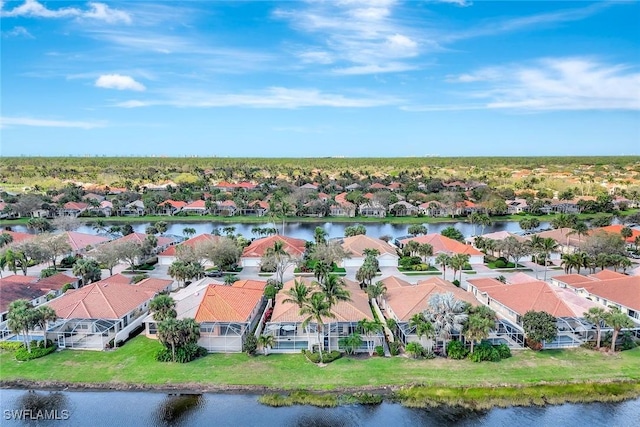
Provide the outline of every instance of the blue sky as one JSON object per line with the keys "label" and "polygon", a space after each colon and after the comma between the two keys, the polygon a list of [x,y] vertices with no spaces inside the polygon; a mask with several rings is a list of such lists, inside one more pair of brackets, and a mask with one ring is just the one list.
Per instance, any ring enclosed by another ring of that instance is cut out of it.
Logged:
{"label": "blue sky", "polygon": [[601,155],[640,154],[640,2],[478,1],[453,0],[433,1],[359,0],[260,2],[153,1],[83,2],[21,0],[1,2],[1,155],[108,155],[241,156],[344,156]]}

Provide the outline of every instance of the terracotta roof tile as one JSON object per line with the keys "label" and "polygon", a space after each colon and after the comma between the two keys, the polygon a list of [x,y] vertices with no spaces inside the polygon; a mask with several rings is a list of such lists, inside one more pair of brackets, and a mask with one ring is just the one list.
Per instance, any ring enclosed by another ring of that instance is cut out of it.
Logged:
{"label": "terracotta roof tile", "polygon": [[364,256],[364,249],[377,249],[381,255],[390,254],[397,256],[396,249],[388,243],[383,240],[364,235],[357,235],[355,236],[347,237],[343,239],[342,246],[345,251],[352,254],[353,256],[360,257]]}
{"label": "terracotta roof tile", "polygon": [[408,238],[400,240],[400,244],[404,245],[410,241],[416,241],[421,244],[428,243],[433,247],[433,254],[443,253],[466,254],[472,256],[484,254],[472,246],[468,245],[438,234],[428,234],[415,237]]}
{"label": "terracotta roof tile", "polygon": [[220,285],[209,285],[199,305],[195,318],[196,322],[249,322],[251,314],[257,305],[261,302],[264,292],[260,289],[253,289],[249,287],[230,286]]}
{"label": "terracotta roof tile", "polygon": [[242,257],[258,258],[263,256],[267,250],[269,248],[273,247],[275,242],[279,241],[283,243],[283,249],[292,256],[301,256],[305,251],[305,240],[278,235],[275,235],[255,240],[243,250]]}

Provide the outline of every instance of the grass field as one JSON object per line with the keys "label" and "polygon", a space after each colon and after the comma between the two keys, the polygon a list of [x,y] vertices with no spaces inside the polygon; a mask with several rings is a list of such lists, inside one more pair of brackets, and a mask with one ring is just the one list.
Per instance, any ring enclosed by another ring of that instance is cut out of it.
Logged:
{"label": "grass field", "polygon": [[398,386],[414,384],[448,387],[467,387],[520,386],[564,382],[581,382],[640,381],[640,348],[611,355],[582,349],[535,352],[527,350],[516,352],[513,357],[497,363],[477,363],[437,358],[433,360],[415,360],[402,357],[386,358],[342,358],[324,367],[319,367],[309,362],[300,354],[258,356],[250,357],[244,354],[213,354],[187,364],[155,362],[154,355],[161,346],[158,342],[139,336],[115,351],[103,352],[64,350],[42,358],[26,362],[16,362],[12,352],[0,351],[0,382],[20,380],[77,383],[110,383],[158,386],[184,384],[187,388],[237,386],[252,386],[291,390],[331,391],[344,388]]}

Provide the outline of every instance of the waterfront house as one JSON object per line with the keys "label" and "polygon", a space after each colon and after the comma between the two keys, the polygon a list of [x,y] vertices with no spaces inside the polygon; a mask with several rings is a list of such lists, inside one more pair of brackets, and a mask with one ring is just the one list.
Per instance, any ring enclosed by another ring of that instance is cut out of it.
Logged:
{"label": "waterfront house", "polygon": [[392,215],[397,217],[417,215],[419,211],[418,207],[415,206],[405,201],[400,201],[389,206],[389,211]]}
{"label": "waterfront house", "polygon": [[113,212],[113,206],[112,201],[104,200],[99,203],[99,205],[88,208],[88,211],[93,214],[99,216],[110,217]]}
{"label": "waterfront house", "polygon": [[402,248],[410,241],[415,241],[422,245],[426,243],[432,246],[433,250],[433,256],[436,256],[441,253],[445,253],[450,255],[461,254],[469,255],[469,264],[482,264],[484,261],[484,254],[477,249],[470,245],[465,244],[441,235],[433,233],[414,237],[410,237],[399,240],[396,243],[398,247]]}
{"label": "waterfront house", "polygon": [[158,254],[158,265],[171,265],[176,259],[176,253],[179,247],[184,246],[190,247],[194,249],[194,250],[200,245],[217,242],[221,237],[209,234],[200,234],[202,235],[195,236],[187,240],[176,245],[170,245],[164,250]]}
{"label": "waterfront house", "polygon": [[180,210],[188,215],[205,215],[208,211],[205,200],[197,200],[187,204],[183,208]]}
{"label": "waterfront house", "polygon": [[51,301],[47,304],[55,310],[60,319],[47,328],[47,338],[56,341],[59,348],[102,350],[106,347],[111,347],[129,338],[130,333],[140,327],[148,311],[149,304],[155,295],[170,290],[174,280],[148,278],[136,284],[123,283],[125,276],[116,275],[75,290],[70,290],[60,297]]}
{"label": "waterfront house", "polygon": [[62,208],[58,210],[58,216],[64,216],[77,217],[87,210],[89,206],[87,203],[81,202],[66,202]]}
{"label": "waterfront house", "polygon": [[347,193],[341,193],[335,196],[335,203],[330,206],[330,215],[338,217],[354,217],[356,212],[356,205],[346,200]]}
{"label": "waterfront house", "polygon": [[359,211],[360,215],[367,217],[378,217],[382,218],[386,216],[386,210],[384,206],[378,202],[372,199],[369,201],[359,205]]}
{"label": "waterfront house", "polygon": [[183,201],[179,201],[168,199],[158,204],[158,215],[167,215],[172,216],[181,211],[187,204]]}
{"label": "waterfront house", "polygon": [[[468,292],[472,293],[480,302],[494,310],[501,320],[505,321],[509,327],[519,329],[523,334],[522,317],[529,311],[543,311],[555,317],[557,321],[558,334],[556,340],[543,344],[545,348],[555,348],[576,347],[595,338],[593,325],[584,320],[584,313],[596,304],[569,291],[532,278],[528,281],[519,280],[515,283],[503,283],[493,278],[480,278],[476,279],[468,279]],[[510,332],[516,336],[515,331]]]}
{"label": "waterfront house", "polygon": [[[274,335],[275,343],[271,351],[279,353],[298,353],[302,349],[311,350],[319,346],[317,330],[317,323],[311,320],[305,329],[302,324],[308,316],[300,315],[300,309],[297,305],[284,301],[288,298],[287,291],[295,286],[295,280],[284,283],[283,289],[277,295],[271,318],[271,320],[266,323],[263,334]],[[357,326],[358,322],[365,319],[370,321],[374,319],[367,295],[356,282],[347,279],[343,279],[350,294],[350,301],[339,301],[332,307],[331,312],[336,317],[328,317],[323,319],[324,326],[321,336],[324,348],[327,351],[340,349],[339,340],[353,333],[359,332]],[[366,352],[368,347],[366,341],[369,341],[369,347],[372,348],[378,345],[382,345],[383,333],[372,334],[370,337],[362,336],[364,342],[357,352]],[[311,279],[302,278],[297,281],[302,281],[309,287],[315,287]]]}

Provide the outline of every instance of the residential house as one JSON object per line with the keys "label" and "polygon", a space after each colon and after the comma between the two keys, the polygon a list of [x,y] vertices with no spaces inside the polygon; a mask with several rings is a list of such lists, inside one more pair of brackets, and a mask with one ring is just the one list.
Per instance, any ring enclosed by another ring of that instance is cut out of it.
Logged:
{"label": "residential house", "polygon": [[172,216],[181,211],[187,204],[187,203],[183,201],[179,201],[168,199],[158,204],[158,215],[167,215]]}
{"label": "residential house", "polygon": [[73,231],[68,231],[63,233],[67,238],[67,240],[71,248],[71,253],[76,254],[80,254],[98,246],[103,243],[108,242],[110,239],[106,237],[95,235],[93,234],[81,233]]}
{"label": "residential house", "polygon": [[[621,231],[625,226],[621,224],[615,224],[604,227],[597,228],[590,230],[590,234],[595,233],[602,231],[613,234],[621,236]],[[635,242],[638,237],[640,237],[640,230],[635,228],[631,228],[631,233],[632,233],[630,237],[625,238],[625,244],[635,247]]]}
{"label": "residential house", "polygon": [[396,241],[397,246],[402,248],[410,241],[415,241],[421,244],[430,244],[433,249],[433,255],[436,256],[441,253],[445,253],[449,255],[462,254],[469,255],[469,264],[482,264],[484,261],[484,255],[482,252],[470,245],[465,244],[441,235],[433,233],[425,235],[404,238]]}
{"label": "residential house", "polygon": [[[296,281],[301,281],[310,287],[314,286],[311,279],[302,278],[285,282],[283,289],[277,295],[270,321],[267,322],[263,333],[274,336],[275,342],[272,351],[278,353],[298,353],[302,349],[312,350],[319,347],[317,322],[311,320],[303,329],[303,322],[309,316],[300,314],[300,307],[290,302],[284,302],[288,298],[287,291],[294,287]],[[323,348],[327,351],[341,349],[339,343],[340,339],[358,331],[358,322],[362,320],[374,320],[368,297],[356,282],[347,279],[343,279],[350,294],[350,301],[338,301],[330,310],[334,317],[323,318],[323,328],[320,335],[323,344]],[[371,349],[383,343],[383,333],[376,333],[368,337],[363,335],[363,344],[355,352],[367,352],[367,340]]]}
{"label": "residential house", "polygon": [[276,242],[281,242],[284,251],[295,258],[302,257],[306,249],[306,241],[302,239],[298,239],[280,235],[274,235],[252,241],[250,245],[243,249],[241,260],[241,265],[244,267],[259,267],[262,258],[269,248],[273,248]]}
{"label": "residential house", "polygon": [[197,200],[185,205],[182,209],[182,213],[183,212],[189,215],[193,214],[196,215],[205,215],[208,211],[205,200]]}
{"label": "residential house", "polygon": [[137,200],[129,203],[119,210],[121,216],[143,216],[145,213],[145,208],[144,204],[142,200]]}
{"label": "residential house", "polygon": [[384,206],[378,202],[373,200],[371,200],[360,205],[359,206],[359,211],[360,215],[367,217],[386,217],[386,210]]}
{"label": "residential house", "polygon": [[113,206],[112,202],[107,200],[102,200],[98,206],[93,206],[87,209],[89,212],[95,215],[99,216],[110,217],[113,212]]}
{"label": "residential house", "polygon": [[242,209],[242,215],[260,216],[259,217],[266,215],[269,210],[269,203],[265,201],[256,201],[248,203],[246,208]]}
{"label": "residential house", "polygon": [[355,217],[356,209],[356,205],[346,200],[347,193],[341,193],[335,196],[335,203],[330,206],[330,215],[338,217]]}
{"label": "residential house", "polygon": [[358,268],[363,265],[365,258],[365,251],[368,249],[374,249],[378,251],[377,259],[379,263],[380,267],[397,267],[399,258],[395,247],[388,243],[380,239],[364,235],[355,235],[357,236],[346,237],[341,241],[341,245],[345,252],[351,256],[342,260],[343,267]]}
{"label": "residential house", "polygon": [[[478,301],[469,293],[438,277],[433,277],[420,281],[415,285],[391,275],[382,281],[388,290],[381,298],[381,308],[386,319],[393,319],[397,324],[395,334],[405,345],[410,342],[424,342],[425,338],[418,337],[415,325],[411,325],[410,321],[414,315],[422,313],[428,308],[430,299],[436,294],[452,293],[456,299],[463,301],[475,306],[479,305]],[[427,344],[431,346],[432,342]]]}
{"label": "residential house", "polygon": [[477,279],[468,279],[468,292],[472,293],[481,303],[493,309],[509,328],[516,328],[523,332],[522,317],[529,311],[543,311],[557,318],[558,335],[555,340],[543,344],[544,348],[553,348],[576,347],[587,341],[595,338],[593,325],[584,320],[584,313],[598,304],[578,296],[573,292],[532,278],[528,281],[520,280],[515,283],[503,283],[493,278],[481,278]]}
{"label": "residential house", "polygon": [[307,183],[300,186],[299,187],[300,190],[315,191],[319,190],[318,189],[318,185],[314,183]]}
{"label": "residential house", "polygon": [[435,217],[444,217],[449,216],[448,210],[446,206],[442,203],[438,201],[428,201],[430,202],[425,202],[419,205],[419,213],[426,216]]}
{"label": "residential house", "polygon": [[353,183],[349,185],[347,185],[344,189],[347,191],[353,191],[357,190],[361,188],[361,185],[357,183]]}
{"label": "residential house", "polygon": [[233,216],[238,213],[238,209],[235,202],[232,200],[226,200],[224,201],[216,202],[216,204],[213,208],[213,214],[223,216]]}
{"label": "residential house", "polygon": [[204,244],[217,242],[220,238],[220,236],[209,234],[201,234],[176,245],[170,245],[163,251],[158,254],[158,265],[171,265],[176,259],[176,253],[178,248],[182,246],[187,246],[196,249],[200,245]]}
{"label": "residential house", "polygon": [[524,237],[529,240],[530,240],[533,235],[537,236],[541,238],[550,238],[554,240],[558,243],[558,247],[557,251],[551,254],[550,259],[560,259],[562,253],[572,253],[576,251],[584,240],[585,236],[578,235],[573,228],[562,228],[544,231],[530,235]]}
{"label": "residential house", "polygon": [[397,217],[406,216],[413,216],[419,214],[419,208],[405,201],[400,201],[393,204],[389,206],[389,211],[392,215]]}
{"label": "residential house", "polygon": [[62,208],[58,210],[58,216],[66,216],[77,217],[87,210],[89,206],[87,203],[79,202],[66,202]]}
{"label": "residential house", "polygon": [[640,329],[640,277],[636,276],[629,276],[608,270],[589,275],[572,274],[557,276],[550,279],[553,284],[565,289],[573,291],[578,295],[606,307],[614,306],[618,308],[628,315],[637,323]]}
{"label": "residential house", "polygon": [[105,200],[105,196],[99,194],[93,193],[88,193],[84,195],[83,199],[89,203],[92,201],[96,202],[98,204],[103,201]]}
{"label": "residential house", "polygon": [[511,215],[527,212],[529,210],[529,206],[526,199],[516,198],[512,200],[506,200],[507,209],[507,213]]}
{"label": "residential house", "polygon": [[123,276],[117,275],[74,290],[67,291],[64,295],[49,302],[48,305],[56,311],[59,320],[47,328],[47,338],[56,341],[59,348],[71,348],[99,350],[114,346],[127,339],[134,330],[140,327],[148,311],[150,301],[159,293],[169,291],[174,280],[148,278],[136,284],[123,283]]}

